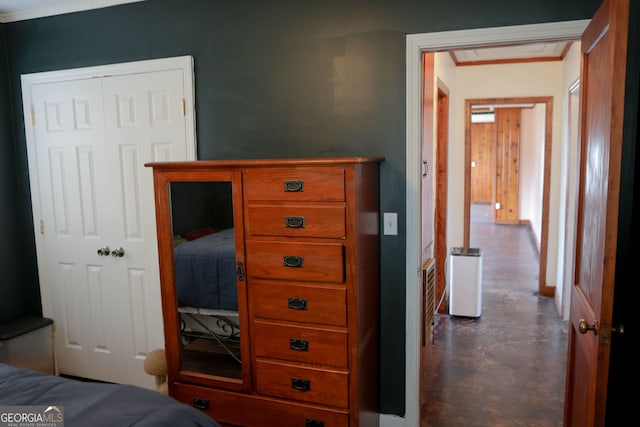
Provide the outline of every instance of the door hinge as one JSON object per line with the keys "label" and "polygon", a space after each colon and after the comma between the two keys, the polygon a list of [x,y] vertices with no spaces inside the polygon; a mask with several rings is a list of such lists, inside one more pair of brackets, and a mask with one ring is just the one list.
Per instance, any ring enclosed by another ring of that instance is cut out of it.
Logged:
{"label": "door hinge", "polygon": [[35,126],[35,113],[33,105],[31,105],[30,108],[30,112],[31,116],[32,126]]}
{"label": "door hinge", "polygon": [[186,99],[183,98],[182,100],[182,104],[183,114],[185,117],[187,113],[186,112],[187,107],[186,104]]}
{"label": "door hinge", "polygon": [[40,234],[44,236],[45,230],[44,220],[40,220]]}

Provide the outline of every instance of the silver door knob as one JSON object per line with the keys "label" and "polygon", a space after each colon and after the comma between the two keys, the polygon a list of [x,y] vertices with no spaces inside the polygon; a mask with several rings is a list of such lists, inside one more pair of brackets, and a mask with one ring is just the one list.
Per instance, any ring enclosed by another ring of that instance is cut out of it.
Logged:
{"label": "silver door knob", "polygon": [[110,253],[110,248],[107,246],[100,248],[97,250],[97,254],[101,256],[108,256]]}
{"label": "silver door knob", "polygon": [[117,257],[123,257],[125,252],[123,248],[121,247],[114,249],[111,253],[112,256]]}

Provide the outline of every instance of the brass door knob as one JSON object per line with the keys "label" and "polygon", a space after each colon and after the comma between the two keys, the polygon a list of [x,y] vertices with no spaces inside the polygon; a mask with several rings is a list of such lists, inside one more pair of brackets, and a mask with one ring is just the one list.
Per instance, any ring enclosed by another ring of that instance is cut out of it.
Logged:
{"label": "brass door knob", "polygon": [[110,253],[110,248],[107,246],[100,248],[97,250],[97,254],[101,256],[108,256]]}
{"label": "brass door knob", "polygon": [[589,331],[593,331],[594,335],[597,335],[598,331],[598,326],[597,321],[595,321],[591,324],[590,324],[585,320],[580,318],[578,326],[578,329],[581,334],[585,334]]}

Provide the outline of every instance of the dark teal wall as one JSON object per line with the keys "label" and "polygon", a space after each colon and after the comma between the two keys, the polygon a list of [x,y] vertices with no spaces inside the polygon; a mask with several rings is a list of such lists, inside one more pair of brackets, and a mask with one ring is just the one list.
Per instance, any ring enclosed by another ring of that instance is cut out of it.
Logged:
{"label": "dark teal wall", "polygon": [[[620,172],[622,177],[620,185],[617,246],[615,263],[616,271],[613,301],[613,315],[612,326],[617,327],[621,325],[634,325],[637,311],[636,287],[628,278],[633,276],[637,268],[637,240],[640,235],[640,57],[640,2],[630,1],[630,20],[626,70],[625,103],[622,145],[622,155]],[[637,362],[634,345],[637,341],[637,332],[627,332],[623,335],[612,333],[607,395],[606,426],[624,425],[627,419],[634,416],[635,409],[630,397],[625,393],[629,379],[629,371],[635,369]]]}
{"label": "dark teal wall", "polygon": [[149,0],[142,2],[79,13],[6,24],[13,112],[9,116],[15,127],[14,143],[17,153],[19,192],[15,200],[26,219],[19,231],[29,256],[20,261],[26,284],[37,289],[37,274],[30,213],[29,185],[19,80],[19,74],[172,56],[191,55],[195,58],[198,153],[200,159],[353,156],[380,156],[386,159],[381,168],[381,212],[398,212],[399,236],[382,236],[381,375],[381,408],[384,413],[404,415],[405,309],[405,34],[570,20],[590,18],[600,0],[542,0],[523,2],[508,0],[393,0],[383,1],[327,0],[320,2],[293,0],[272,1],[258,0],[215,1],[211,0]]}
{"label": "dark teal wall", "polygon": [[[25,236],[22,232],[27,233],[27,242],[33,233],[20,225],[23,219],[17,207],[24,195],[24,190],[17,185],[17,178],[15,148],[12,129],[11,99],[9,81],[9,71],[6,44],[6,31],[5,26],[0,24],[0,197],[3,201],[0,205],[0,258],[0,322],[8,321],[26,314],[39,314],[40,307],[39,298],[35,298],[34,304],[26,304],[30,297],[27,293],[38,289],[32,281],[30,285],[23,280],[21,263],[23,246],[21,242]],[[33,258],[33,248],[30,248],[29,257]]]}

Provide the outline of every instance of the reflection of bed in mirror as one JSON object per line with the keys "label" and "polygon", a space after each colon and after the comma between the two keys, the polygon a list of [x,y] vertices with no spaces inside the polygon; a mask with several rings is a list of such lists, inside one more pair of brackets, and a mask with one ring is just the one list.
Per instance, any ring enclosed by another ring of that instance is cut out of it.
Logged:
{"label": "reflection of bed in mirror", "polygon": [[208,227],[189,232],[175,238],[174,258],[176,287],[180,325],[180,333],[183,349],[183,367],[188,370],[192,370],[218,375],[222,374],[235,376],[240,374],[240,358],[238,310],[235,264],[235,243],[234,228],[220,229]]}

